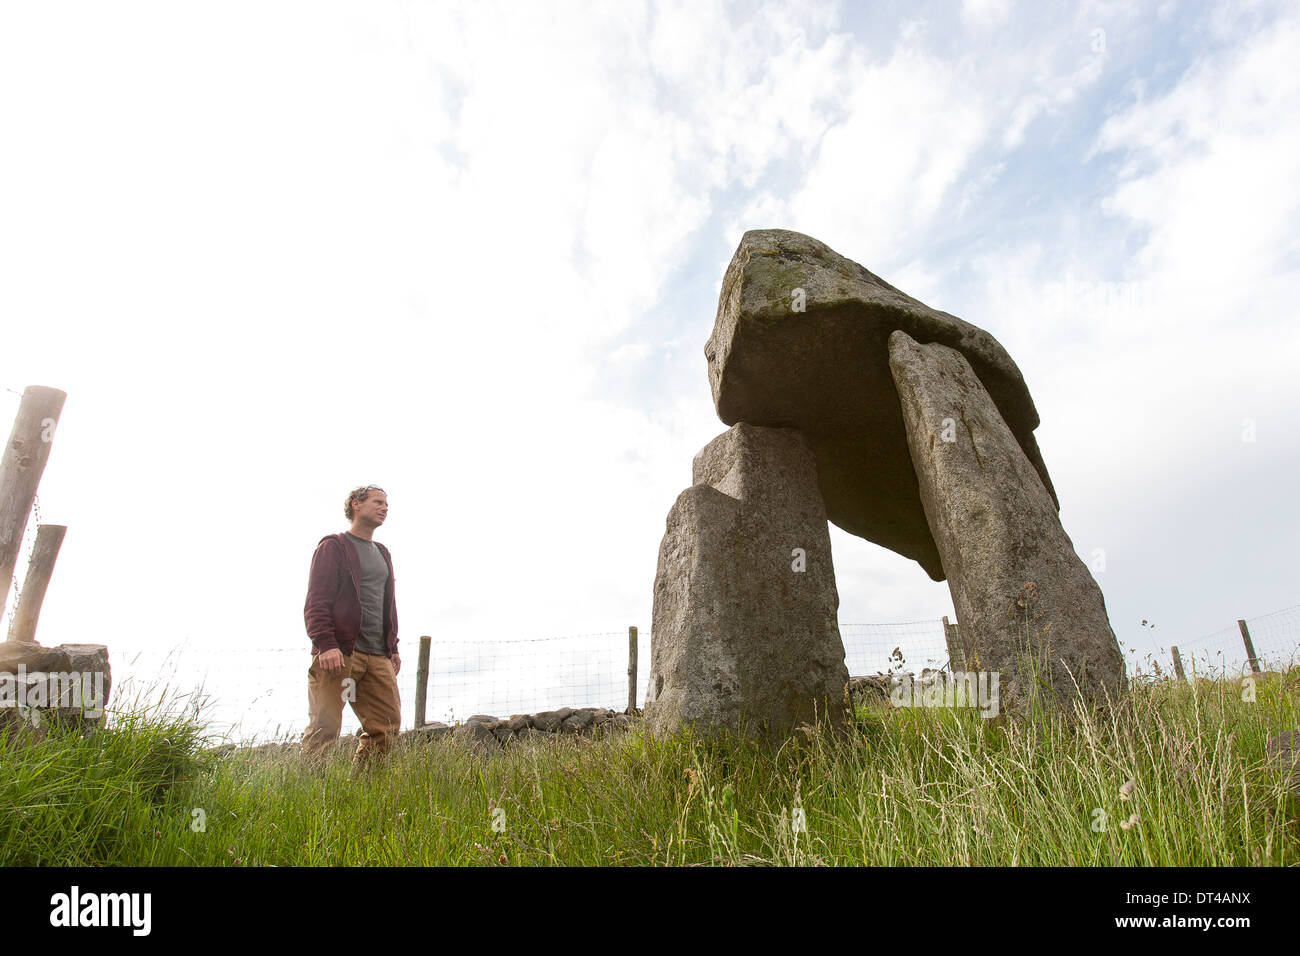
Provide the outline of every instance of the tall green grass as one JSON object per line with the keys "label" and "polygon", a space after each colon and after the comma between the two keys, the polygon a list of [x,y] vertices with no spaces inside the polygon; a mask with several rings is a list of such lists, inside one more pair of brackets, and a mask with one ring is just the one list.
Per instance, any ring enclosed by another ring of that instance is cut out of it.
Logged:
{"label": "tall green grass", "polygon": [[344,751],[314,770],[289,753],[241,750],[220,759],[203,750],[201,726],[150,710],[121,716],[114,728],[88,738],[51,735],[40,741],[0,736],[0,863],[175,865],[1120,865],[1179,866],[1296,865],[1300,860],[1297,802],[1263,754],[1267,737],[1300,726],[1300,668],[1260,683],[1255,702],[1243,701],[1239,682],[1139,685],[1110,709],[983,720],[974,709],[894,709],[885,701],[860,708],[847,734],[809,728],[777,748],[734,738],[675,737],[658,741],[635,731],[607,738],[540,740],[486,755],[449,738],[399,748],[371,772],[355,773]]}
{"label": "tall green grass", "polygon": [[108,726],[88,734],[63,726],[32,726],[11,714],[0,729],[0,861],[5,865],[91,865],[132,862],[139,852],[142,838],[154,822],[167,818],[167,797],[179,783],[195,780],[200,769],[215,762],[203,747],[205,738],[202,726],[179,715],[176,698],[165,689],[134,695],[108,713]]}

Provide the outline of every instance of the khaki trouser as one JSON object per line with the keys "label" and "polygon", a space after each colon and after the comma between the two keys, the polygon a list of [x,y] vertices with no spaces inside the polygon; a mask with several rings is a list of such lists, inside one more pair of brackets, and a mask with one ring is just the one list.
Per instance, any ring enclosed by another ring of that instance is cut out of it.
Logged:
{"label": "khaki trouser", "polygon": [[313,655],[308,677],[309,723],[302,740],[302,754],[311,757],[323,756],[340,735],[344,702],[349,702],[361,725],[362,735],[353,760],[359,764],[388,751],[400,727],[400,696],[391,660],[386,656],[355,652],[349,657],[344,657],[344,669],[336,674],[326,674],[320,666],[317,655]]}

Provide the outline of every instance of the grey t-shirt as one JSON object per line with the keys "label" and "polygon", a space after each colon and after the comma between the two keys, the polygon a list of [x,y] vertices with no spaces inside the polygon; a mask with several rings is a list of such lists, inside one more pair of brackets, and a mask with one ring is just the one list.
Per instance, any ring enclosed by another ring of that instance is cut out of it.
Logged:
{"label": "grey t-shirt", "polygon": [[387,650],[384,638],[384,598],[389,575],[387,563],[374,542],[356,536],[348,532],[347,536],[359,556],[362,574],[360,585],[362,612],[362,623],[355,650],[368,654],[387,655]]}

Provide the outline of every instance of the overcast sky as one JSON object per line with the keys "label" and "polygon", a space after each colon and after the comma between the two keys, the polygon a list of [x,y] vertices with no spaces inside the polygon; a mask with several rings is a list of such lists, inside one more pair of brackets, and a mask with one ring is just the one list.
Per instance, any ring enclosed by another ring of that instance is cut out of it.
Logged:
{"label": "overcast sky", "polygon": [[[1119,640],[1146,653],[1297,602],[1300,375],[1300,17],[1294,4],[915,2],[870,4],[223,3],[0,3],[0,387],[57,386],[69,395],[40,492],[42,518],[70,526],[41,618],[40,640],[247,648],[307,646],[301,614],[310,557],[320,536],[343,529],[342,500],[350,486],[375,482],[388,489],[391,515],[378,536],[393,552],[404,652],[418,636],[535,637],[650,627],[653,578],[667,510],[690,481],[693,454],[725,428],[713,412],[704,356],[723,272],[745,229],[788,228],[811,234],[915,297],[990,331],[1018,362],[1043,420],[1037,436],[1060,498],[1063,526],[1098,577]],[[917,621],[953,613],[949,593],[912,562],[832,528],[842,622]],[[0,392],[5,429],[18,396]]]}

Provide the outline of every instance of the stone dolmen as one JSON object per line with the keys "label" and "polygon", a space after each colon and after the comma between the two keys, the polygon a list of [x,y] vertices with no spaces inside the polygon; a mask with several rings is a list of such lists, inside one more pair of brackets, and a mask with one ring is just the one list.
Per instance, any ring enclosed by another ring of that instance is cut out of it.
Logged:
{"label": "stone dolmen", "polygon": [[678,497],[668,516],[655,579],[649,728],[659,734],[687,724],[782,735],[819,717],[843,718],[848,677],[837,621],[838,600],[826,521],[917,561],[934,580],[948,580],[970,668],[1000,672],[1004,703],[1015,707],[1035,681],[1049,699],[1091,698],[1125,689],[1125,668],[1099,589],[1059,522],[1057,498],[1033,434],[1039,418],[1019,369],[993,336],[951,315],[929,308],[811,237],[781,229],[745,232],[723,280],[715,326],[705,350],[715,409],[728,429],[695,456],[691,486]]}

